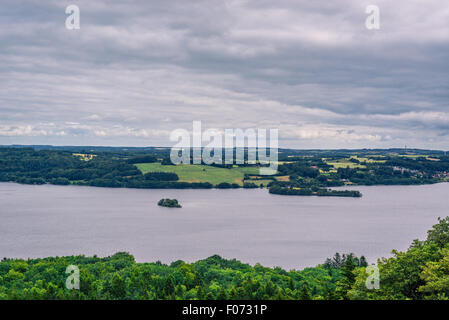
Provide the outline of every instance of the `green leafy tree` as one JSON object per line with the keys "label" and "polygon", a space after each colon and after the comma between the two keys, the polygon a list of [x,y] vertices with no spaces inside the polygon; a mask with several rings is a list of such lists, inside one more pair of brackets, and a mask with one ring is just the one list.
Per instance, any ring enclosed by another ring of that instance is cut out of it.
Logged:
{"label": "green leafy tree", "polygon": [[351,289],[355,282],[355,276],[354,271],[357,265],[355,260],[352,255],[344,260],[343,266],[341,272],[341,279],[337,282],[336,293],[337,298],[339,299],[348,300],[347,292]]}
{"label": "green leafy tree", "polygon": [[311,291],[309,286],[307,282],[303,282],[302,284],[301,282],[298,292],[298,299],[301,300],[311,300],[312,298]]}
{"label": "green leafy tree", "polygon": [[112,278],[111,285],[111,295],[113,299],[123,299],[126,295],[126,291],[125,282],[124,280],[119,274],[115,273]]}

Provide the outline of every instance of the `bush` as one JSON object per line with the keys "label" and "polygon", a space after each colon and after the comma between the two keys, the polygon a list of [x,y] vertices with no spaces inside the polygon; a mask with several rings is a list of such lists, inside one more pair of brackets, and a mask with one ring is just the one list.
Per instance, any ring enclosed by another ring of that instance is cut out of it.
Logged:
{"label": "bush", "polygon": [[179,179],[178,175],[174,173],[168,172],[149,172],[144,175],[145,180],[164,181],[178,181]]}

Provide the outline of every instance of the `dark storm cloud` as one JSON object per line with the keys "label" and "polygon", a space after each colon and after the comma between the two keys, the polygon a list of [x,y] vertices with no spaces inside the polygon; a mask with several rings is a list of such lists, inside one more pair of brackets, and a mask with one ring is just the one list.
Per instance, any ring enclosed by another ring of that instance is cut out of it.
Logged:
{"label": "dark storm cloud", "polygon": [[[337,1],[141,1],[27,1],[5,0],[0,14],[0,143],[22,143],[168,145],[168,133],[175,128],[190,129],[192,120],[202,120],[205,127],[227,128],[278,127],[282,146],[299,147],[382,147],[409,145],[420,147],[446,148],[449,138],[449,7],[446,0],[378,1],[341,0]],[[77,4],[81,11],[81,30],[65,29],[65,7],[70,4]],[[366,5],[378,4],[381,14],[381,29],[373,31],[365,29]]]}

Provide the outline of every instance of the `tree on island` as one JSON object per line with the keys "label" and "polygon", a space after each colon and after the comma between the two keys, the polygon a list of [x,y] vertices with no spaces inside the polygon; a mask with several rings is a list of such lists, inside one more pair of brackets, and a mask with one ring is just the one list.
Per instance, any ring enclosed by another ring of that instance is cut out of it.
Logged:
{"label": "tree on island", "polygon": [[159,200],[158,205],[161,206],[175,208],[179,208],[183,207],[179,204],[177,199],[170,199],[166,198],[168,199],[163,199]]}

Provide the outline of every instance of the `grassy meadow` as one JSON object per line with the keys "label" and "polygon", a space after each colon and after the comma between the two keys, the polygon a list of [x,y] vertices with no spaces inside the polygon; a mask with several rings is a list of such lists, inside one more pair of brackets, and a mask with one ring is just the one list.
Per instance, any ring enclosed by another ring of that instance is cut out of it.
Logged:
{"label": "grassy meadow", "polygon": [[144,174],[150,172],[170,172],[175,173],[178,175],[181,182],[208,182],[214,185],[224,182],[231,183],[236,183],[240,185],[243,185],[244,174],[258,175],[260,170],[256,167],[241,167],[235,166],[231,169],[221,168],[203,165],[190,165],[186,164],[174,165],[161,165],[161,163],[143,163],[139,164],[136,164],[137,168]]}
{"label": "grassy meadow", "polygon": [[345,159],[345,160],[327,161],[326,163],[333,166],[333,167],[337,169],[340,168],[346,168],[348,167],[352,169],[355,168],[365,168],[366,166],[356,163],[350,161]]}

